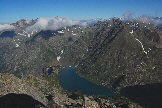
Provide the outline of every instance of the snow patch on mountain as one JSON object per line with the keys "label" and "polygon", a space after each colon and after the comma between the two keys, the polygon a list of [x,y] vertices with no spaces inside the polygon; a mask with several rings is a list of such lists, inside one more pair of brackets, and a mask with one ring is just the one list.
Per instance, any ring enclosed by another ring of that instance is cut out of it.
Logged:
{"label": "snow patch on mountain", "polygon": [[61,57],[62,56],[58,56],[57,59],[57,61],[60,61]]}

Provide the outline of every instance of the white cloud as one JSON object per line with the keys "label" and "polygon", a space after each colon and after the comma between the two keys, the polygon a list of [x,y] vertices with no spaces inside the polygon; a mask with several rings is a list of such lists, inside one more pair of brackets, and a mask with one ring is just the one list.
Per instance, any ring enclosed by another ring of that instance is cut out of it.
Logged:
{"label": "white cloud", "polygon": [[153,18],[149,16],[144,15],[142,16],[141,16],[138,18],[137,19],[142,22],[147,23],[152,23],[153,22]]}
{"label": "white cloud", "polygon": [[79,21],[75,20],[71,20],[63,17],[55,17],[53,18],[39,18],[37,22],[33,25],[27,28],[26,31],[29,32],[35,31],[46,30],[56,30],[60,28],[62,28],[68,26],[77,25],[86,26],[87,24],[88,23]]}
{"label": "white cloud", "polygon": [[16,28],[12,25],[8,24],[0,24],[0,31],[5,30],[11,30]]}
{"label": "white cloud", "polygon": [[126,21],[130,21],[135,20],[146,23],[151,23],[155,25],[155,26],[160,25],[162,24],[162,19],[160,18],[155,17],[147,15],[144,15],[135,17],[132,12],[125,12],[123,15],[123,19]]}
{"label": "white cloud", "polygon": [[151,23],[155,25],[155,26],[160,25],[162,24],[162,19],[158,18],[160,19],[154,17],[148,16],[141,16],[137,19],[140,21],[146,23]]}
{"label": "white cloud", "polygon": [[132,20],[133,18],[133,13],[131,12],[125,12],[123,15],[123,19],[126,20]]}

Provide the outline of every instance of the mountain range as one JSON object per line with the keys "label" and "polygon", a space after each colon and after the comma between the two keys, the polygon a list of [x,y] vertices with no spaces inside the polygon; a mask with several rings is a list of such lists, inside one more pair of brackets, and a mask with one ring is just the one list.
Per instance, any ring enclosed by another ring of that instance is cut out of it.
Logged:
{"label": "mountain range", "polygon": [[[162,66],[161,68],[162,63],[160,58],[162,57],[162,30],[159,26],[156,26],[152,23],[148,23],[136,20],[127,21],[116,18],[105,20],[75,21],[57,17],[51,20],[43,19],[37,19],[29,21],[23,19],[18,21],[15,23],[10,24],[10,29],[4,29],[0,31],[0,73],[8,73],[12,74],[21,79],[30,75],[34,75],[40,77],[46,78],[48,73],[48,69],[54,69],[55,77],[59,74],[58,69],[62,69],[68,66],[72,67],[76,69],[78,74],[83,77],[97,84],[107,87],[112,88],[115,92],[119,93],[123,96],[132,100],[145,107],[150,106],[150,108],[156,104],[149,104],[149,102],[143,103],[137,102],[137,99],[131,93],[132,88],[139,90],[139,86],[145,88],[146,84],[150,87],[154,87],[159,93],[160,89],[159,86],[154,86],[157,84],[161,84],[162,80]],[[156,20],[161,21],[162,19],[157,17]],[[146,99],[147,97],[138,97],[141,99]]]}

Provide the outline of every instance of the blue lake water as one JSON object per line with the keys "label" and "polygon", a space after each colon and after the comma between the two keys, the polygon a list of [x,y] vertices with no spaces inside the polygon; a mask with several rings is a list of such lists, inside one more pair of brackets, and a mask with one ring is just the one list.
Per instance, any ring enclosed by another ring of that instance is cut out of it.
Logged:
{"label": "blue lake water", "polygon": [[77,74],[75,70],[76,69],[70,68],[66,68],[62,70],[59,75],[59,79],[60,83],[64,89],[65,89],[71,92],[75,92],[78,91],[83,94],[88,95],[103,96],[115,96],[115,93],[111,92],[113,91],[109,89],[102,86],[97,85],[83,78],[82,78],[78,75]]}

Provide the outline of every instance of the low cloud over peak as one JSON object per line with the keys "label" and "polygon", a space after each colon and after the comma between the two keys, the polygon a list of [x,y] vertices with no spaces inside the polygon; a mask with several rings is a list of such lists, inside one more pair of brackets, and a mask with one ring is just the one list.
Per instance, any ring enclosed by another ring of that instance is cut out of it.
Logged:
{"label": "low cloud over peak", "polygon": [[135,20],[146,23],[151,23],[155,25],[156,26],[162,25],[162,17],[155,17],[147,15],[144,15],[135,17],[133,13],[129,12],[127,12],[123,14],[123,20],[127,21],[130,20],[128,21],[132,20],[130,21]]}
{"label": "low cloud over peak", "polygon": [[16,28],[12,25],[8,24],[0,24],[0,31],[7,30],[12,30]]}
{"label": "low cloud over peak", "polygon": [[25,30],[28,32],[36,31],[45,30],[56,30],[63,27],[75,25],[86,26],[87,24],[87,22],[86,21],[82,22],[84,21],[75,20],[71,20],[64,17],[55,17],[53,18],[39,18],[35,24],[31,26],[30,26]]}

